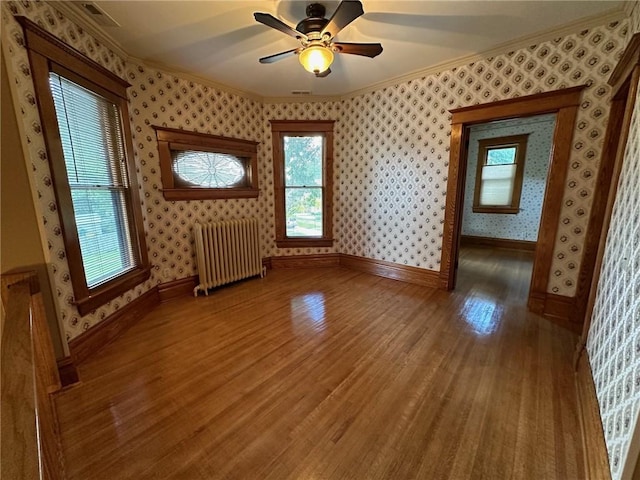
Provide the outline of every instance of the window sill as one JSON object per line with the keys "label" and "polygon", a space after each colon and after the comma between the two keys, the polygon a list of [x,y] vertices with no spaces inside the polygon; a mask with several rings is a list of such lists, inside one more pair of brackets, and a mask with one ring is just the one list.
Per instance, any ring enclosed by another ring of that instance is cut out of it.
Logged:
{"label": "window sill", "polygon": [[320,238],[314,237],[309,238],[288,238],[276,240],[276,246],[279,248],[299,248],[322,247],[333,247],[333,239]]}
{"label": "window sill", "polygon": [[257,198],[259,195],[259,189],[249,188],[217,189],[195,188],[175,188],[173,189],[163,189],[163,195],[166,201],[204,200],[250,198]]}
{"label": "window sill", "polygon": [[507,207],[473,207],[473,213],[479,213],[502,214],[517,214],[521,211],[519,208]]}
{"label": "window sill", "polygon": [[140,267],[99,287],[96,287],[87,297],[76,299],[75,303],[81,316],[85,316],[111,300],[140,284],[150,277],[150,267]]}

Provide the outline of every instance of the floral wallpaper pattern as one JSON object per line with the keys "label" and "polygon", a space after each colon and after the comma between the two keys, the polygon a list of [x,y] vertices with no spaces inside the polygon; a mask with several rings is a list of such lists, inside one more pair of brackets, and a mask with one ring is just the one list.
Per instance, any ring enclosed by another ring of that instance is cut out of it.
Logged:
{"label": "floral wallpaper pattern", "polygon": [[[538,116],[477,125],[471,127],[470,132],[463,216],[462,234],[485,237],[533,241],[537,241],[538,232],[546,183],[552,140],[555,124],[555,114]],[[527,141],[522,190],[520,201],[520,212],[516,214],[499,214],[473,213],[473,205],[478,159],[478,140],[522,134],[529,134]]]}
{"label": "floral wallpaper pattern", "polygon": [[[597,27],[378,90],[329,102],[269,103],[239,96],[122,58],[59,13],[48,2],[1,2],[4,46],[10,65],[10,77],[15,83],[30,156],[53,266],[62,321],[68,340],[75,337],[157,284],[196,273],[190,228],[194,221],[257,215],[262,221],[262,247],[264,256],[336,252],[375,258],[438,271],[442,241],[449,149],[450,109],[587,83],[577,123],[565,196],[548,290],[561,295],[573,296],[607,115],[610,90],[605,83],[624,46],[628,24],[627,20]],[[148,247],[153,268],[151,279],[83,318],[75,309],[56,205],[22,33],[12,15],[24,15],[131,83],[129,91],[130,111]],[[334,248],[277,250],[274,239],[270,119],[335,119],[334,214]],[[259,142],[259,199],[211,201],[167,202],[162,198],[157,153],[152,124],[249,139]]]}
{"label": "floral wallpaper pattern", "polygon": [[[159,283],[195,274],[191,229],[193,221],[252,216],[262,219],[261,242],[264,256],[338,252],[369,257],[435,270],[439,270],[448,167],[450,109],[587,83],[577,123],[548,291],[572,297],[577,277],[608,112],[609,90],[606,81],[628,39],[627,30],[640,31],[640,8],[637,3],[629,20],[612,23],[388,87],[330,102],[269,103],[247,98],[181,78],[177,75],[124,59],[44,2],[1,2],[3,46],[18,99],[18,110],[21,116],[47,240],[63,327],[69,341]],[[151,279],[82,318],[75,309],[57,209],[22,32],[13,15],[24,15],[130,83],[130,112],[148,247],[153,268]],[[640,151],[638,101],[634,118],[633,136],[628,147],[588,344],[614,477],[619,479],[640,407],[640,290],[639,211]],[[336,119],[334,182],[334,247],[319,249],[276,249],[274,242],[274,204],[270,119]],[[260,198],[215,201],[165,202],[162,195],[153,124],[259,141]]]}
{"label": "floral wallpaper pattern", "polygon": [[631,437],[637,425],[640,408],[640,92],[636,100],[629,138],[626,149],[609,231],[587,345],[602,418],[613,480],[621,478],[622,468],[625,462]]}
{"label": "floral wallpaper pattern", "polygon": [[[587,343],[587,348],[602,420],[608,453],[612,479],[629,478],[638,452],[629,452],[633,436],[638,434],[640,427],[640,88],[639,84],[629,137],[626,148],[607,240],[594,308]],[[640,32],[640,3],[636,2],[630,18],[631,29],[629,37]]]}

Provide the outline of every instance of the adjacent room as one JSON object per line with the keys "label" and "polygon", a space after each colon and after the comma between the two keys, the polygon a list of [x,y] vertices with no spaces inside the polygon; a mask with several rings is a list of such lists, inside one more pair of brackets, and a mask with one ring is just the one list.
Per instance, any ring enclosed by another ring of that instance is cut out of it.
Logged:
{"label": "adjacent room", "polygon": [[91,479],[629,479],[640,478],[640,5],[637,1],[211,1],[27,1],[2,1],[1,102],[2,443],[0,467],[2,478]]}

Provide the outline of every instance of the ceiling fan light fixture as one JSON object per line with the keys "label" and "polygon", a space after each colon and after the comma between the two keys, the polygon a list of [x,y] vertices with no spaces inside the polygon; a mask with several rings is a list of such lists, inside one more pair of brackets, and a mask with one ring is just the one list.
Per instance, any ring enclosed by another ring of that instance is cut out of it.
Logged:
{"label": "ceiling fan light fixture", "polygon": [[299,53],[299,60],[302,65],[308,72],[318,74],[327,70],[334,60],[334,52],[329,48],[322,45],[310,45]]}

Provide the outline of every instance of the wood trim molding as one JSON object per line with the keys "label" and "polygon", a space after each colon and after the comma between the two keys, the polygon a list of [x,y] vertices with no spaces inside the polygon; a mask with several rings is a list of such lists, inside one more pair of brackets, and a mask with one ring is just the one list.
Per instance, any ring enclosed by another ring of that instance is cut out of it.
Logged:
{"label": "wood trim molding", "polygon": [[79,376],[76,368],[70,356],[59,359],[56,361],[60,379],[61,385],[62,387],[66,387],[74,384],[79,382]]}
{"label": "wood trim molding", "polygon": [[[526,157],[527,145],[529,134],[527,134],[498,137],[487,139],[482,139],[478,141],[479,146],[474,190],[472,212],[477,213],[516,214],[520,212],[520,204],[524,173],[524,165]],[[510,205],[506,206],[481,205],[480,203],[482,188],[482,175],[484,170],[487,166],[488,150],[505,146],[516,147],[516,153],[515,158],[516,170],[513,182],[512,199]]]}
{"label": "wood trim molding", "polygon": [[536,242],[532,241],[509,239],[496,238],[468,235],[461,235],[461,245],[476,246],[486,246],[496,248],[500,248],[525,251],[535,251],[536,247]]}
{"label": "wood trim molding", "polygon": [[340,254],[339,259],[339,264],[347,268],[382,277],[433,288],[439,288],[439,276],[438,272],[411,266],[397,264],[381,260],[367,258],[344,254]]}
{"label": "wood trim molding", "polygon": [[575,376],[578,411],[581,433],[585,478],[589,480],[611,480],[609,461],[595,388],[589,362],[588,355],[585,350],[578,363]]}
{"label": "wood trim molding", "polygon": [[[147,248],[135,165],[126,89],[129,84],[84,55],[68,46],[27,19],[20,16],[19,20],[24,29],[37,102],[41,117],[44,137],[62,229],[64,243],[76,305],[81,317],[85,315],[148,279],[150,274]],[[53,99],[48,77],[53,70],[83,87],[104,97],[116,105],[119,111],[125,154],[123,163],[129,185],[124,191],[126,218],[125,226],[130,237],[132,253],[135,259],[134,268],[106,282],[91,288],[86,281],[77,223],[74,213],[71,191],[64,159],[64,153]]]}
{"label": "wood trim molding", "polygon": [[126,89],[131,85],[104,67],[43,29],[24,16],[17,16],[16,19],[23,28],[25,35],[26,47],[48,58],[53,56],[64,57],[66,65],[73,71],[82,76],[117,94],[127,102]]}
{"label": "wood trim molding", "polygon": [[530,293],[530,308],[534,309],[536,295],[540,296],[546,294],[548,280],[564,191],[564,183],[567,171],[575,125],[575,121],[581,98],[581,93],[585,86],[580,86],[565,89],[452,110],[452,125],[449,168],[441,264],[440,283],[443,288],[452,289],[455,285],[456,270],[455,265],[458,254],[462,215],[463,196],[466,173],[469,127],[474,124],[509,118],[518,118],[533,115],[556,112],[557,117],[553,140],[553,146],[535,256]]}
{"label": "wood trim molding", "polygon": [[452,117],[451,123],[473,124],[502,119],[515,118],[556,112],[560,108],[580,105],[581,92],[588,86],[583,85],[520,97],[511,98],[486,104],[473,105],[450,110]]}
{"label": "wood trim molding", "polygon": [[73,339],[69,343],[69,347],[73,363],[79,365],[101,348],[122,334],[146,313],[153,309],[160,303],[160,299],[157,287],[153,287],[148,291],[124,306],[101,322]]}
{"label": "wood trim molding", "polygon": [[[185,200],[225,199],[234,198],[257,198],[259,194],[257,149],[259,142],[233,138],[158,126],[152,126],[156,133],[158,147],[163,195],[166,200],[176,201]],[[242,162],[245,175],[245,180],[241,185],[224,188],[217,188],[192,185],[182,180],[174,172],[174,156],[173,152],[186,150],[229,154],[234,156]]]}
{"label": "wood trim molding", "polygon": [[41,290],[36,272],[19,272],[1,275],[1,289],[3,318],[2,349],[1,432],[2,444],[11,446],[0,451],[0,475],[4,478],[44,478],[53,480],[66,478],[65,466],[60,443],[56,414],[51,395],[61,387]]}
{"label": "wood trim molding", "polygon": [[538,314],[551,321],[563,327],[576,333],[580,333],[582,328],[582,323],[574,321],[573,312],[576,307],[576,299],[573,297],[568,297],[546,292],[535,292],[529,296],[529,309],[534,313]]}
{"label": "wood trim molding", "polygon": [[157,285],[159,300],[162,303],[181,296],[189,295],[193,295],[193,290],[198,284],[198,275],[194,275],[187,277],[167,282]]}
{"label": "wood trim molding", "polygon": [[[274,189],[275,198],[274,205],[276,244],[277,248],[322,247],[333,247],[333,196],[334,128],[335,120],[270,120],[272,135],[272,150]],[[296,135],[312,134],[324,136],[324,146],[322,172],[323,177],[322,188],[322,237],[288,237],[286,230],[286,219],[285,196],[286,191],[284,165],[284,136],[288,134]]]}
{"label": "wood trim molding", "polygon": [[293,268],[327,267],[338,266],[340,261],[340,254],[319,254],[317,255],[282,256],[276,256],[270,257],[270,265],[272,269]]}

